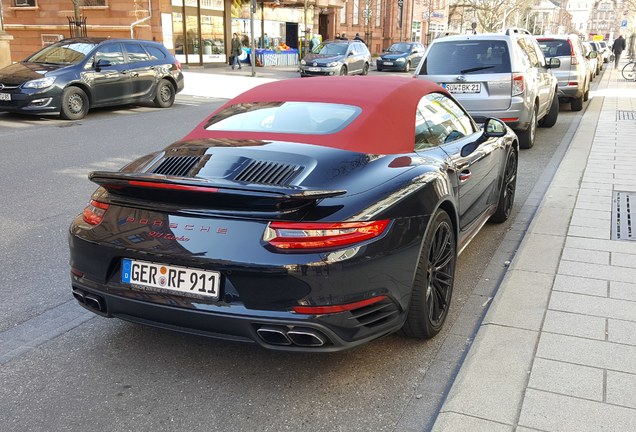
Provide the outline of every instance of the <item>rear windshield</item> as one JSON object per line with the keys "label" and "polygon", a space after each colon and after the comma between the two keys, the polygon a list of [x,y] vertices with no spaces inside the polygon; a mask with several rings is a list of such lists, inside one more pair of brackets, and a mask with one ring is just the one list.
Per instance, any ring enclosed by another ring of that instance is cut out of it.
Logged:
{"label": "rear windshield", "polygon": [[420,74],[427,75],[470,74],[507,73],[511,72],[510,56],[507,43],[503,41],[476,40],[471,41],[450,41],[431,44]]}
{"label": "rear windshield", "polygon": [[322,135],[338,132],[352,122],[360,114],[361,108],[354,106],[328,103],[310,102],[260,102],[258,103],[247,103],[231,105],[213,117],[205,126],[206,130],[255,132]]}
{"label": "rear windshield", "polygon": [[37,63],[58,64],[68,65],[71,64],[76,64],[83,60],[88,53],[97,45],[92,43],[72,41],[74,42],[59,42],[45,47],[25,60],[28,61]]}
{"label": "rear windshield", "polygon": [[571,56],[571,48],[570,44],[568,40],[542,39],[537,41],[538,42],[546,58],[548,57]]}

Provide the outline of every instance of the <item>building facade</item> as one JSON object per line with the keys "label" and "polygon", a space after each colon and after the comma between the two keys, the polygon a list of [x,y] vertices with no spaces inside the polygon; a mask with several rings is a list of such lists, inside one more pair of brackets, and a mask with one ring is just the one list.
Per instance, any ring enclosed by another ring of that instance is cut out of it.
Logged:
{"label": "building facade", "polygon": [[13,61],[19,61],[43,47],[64,38],[85,34],[92,37],[131,38],[155,40],[164,43],[184,65],[226,65],[232,32],[240,33],[245,45],[250,45],[253,38],[257,47],[275,49],[283,44],[303,51],[303,41],[317,34],[322,40],[333,39],[342,34],[351,39],[357,34],[365,41],[373,54],[378,54],[395,42],[409,40],[427,43],[437,35],[444,33],[447,27],[448,0],[255,0],[253,12],[249,0],[0,0],[1,24],[0,32],[4,31],[10,41],[10,55]]}

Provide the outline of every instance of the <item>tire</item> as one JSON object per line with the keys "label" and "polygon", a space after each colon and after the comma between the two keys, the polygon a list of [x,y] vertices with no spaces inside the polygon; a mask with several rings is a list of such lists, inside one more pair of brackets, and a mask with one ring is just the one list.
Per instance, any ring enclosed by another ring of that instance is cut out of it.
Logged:
{"label": "tire", "polygon": [[625,65],[622,70],[622,75],[624,79],[630,81],[634,81],[636,77],[636,63],[634,62],[630,62]]}
{"label": "tire", "polygon": [[404,70],[404,72],[409,72],[411,67],[411,63],[410,60],[407,60]]}
{"label": "tire", "polygon": [[438,209],[430,222],[425,238],[416,273],[405,323],[400,332],[409,337],[424,339],[432,338],[440,331],[448,314],[453,289],[455,266],[457,258],[457,254],[455,234],[451,220],[445,211]]}
{"label": "tire", "polygon": [[362,74],[364,76],[368,75],[369,69],[369,64],[367,63],[365,63],[363,67]]}
{"label": "tire", "polygon": [[571,110],[574,111],[581,111],[583,107],[583,102],[584,96],[582,96],[580,97],[575,99],[571,99]]}
{"label": "tire", "polygon": [[339,75],[342,76],[346,76],[347,74],[347,67],[343,65],[340,70]]}
{"label": "tire", "polygon": [[382,68],[380,67],[376,67],[376,70],[379,72],[383,71],[382,70]]}
{"label": "tire", "polygon": [[174,89],[171,83],[167,79],[162,79],[159,83],[156,90],[154,101],[153,101],[156,106],[162,108],[167,108],[172,106],[174,102],[176,94]]}
{"label": "tire", "polygon": [[559,101],[557,95],[555,91],[552,101],[549,112],[544,118],[539,121],[539,126],[548,128],[554,126],[558,118],[559,112]]}
{"label": "tire", "polygon": [[490,221],[496,223],[501,223],[507,220],[511,213],[514,202],[516,188],[517,168],[517,164],[518,164],[516,151],[512,149],[507,159],[503,177],[502,185],[499,196],[497,208],[494,214],[490,217]]}
{"label": "tire", "polygon": [[62,96],[62,101],[60,113],[60,117],[67,120],[78,120],[83,118],[87,115],[89,108],[89,101],[87,95],[81,88],[72,86],[64,89]]}
{"label": "tire", "polygon": [[529,127],[523,131],[517,131],[516,133],[519,139],[519,144],[520,148],[524,149],[528,149],[533,148],[536,134],[537,120],[537,107],[533,107],[532,115]]}

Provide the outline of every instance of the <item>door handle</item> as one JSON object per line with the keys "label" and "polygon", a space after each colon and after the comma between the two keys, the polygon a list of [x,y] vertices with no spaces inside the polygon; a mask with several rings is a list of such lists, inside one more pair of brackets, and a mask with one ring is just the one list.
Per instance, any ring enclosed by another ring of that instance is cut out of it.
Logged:
{"label": "door handle", "polygon": [[466,170],[461,171],[459,175],[459,181],[463,183],[470,179],[471,175],[472,175],[470,171],[471,170],[466,169]]}

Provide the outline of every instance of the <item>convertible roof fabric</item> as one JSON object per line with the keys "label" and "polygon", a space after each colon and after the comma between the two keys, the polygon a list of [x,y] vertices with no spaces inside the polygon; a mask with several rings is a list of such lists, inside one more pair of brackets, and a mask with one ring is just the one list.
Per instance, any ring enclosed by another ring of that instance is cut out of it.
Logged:
{"label": "convertible roof fabric", "polygon": [[[371,154],[390,154],[411,153],[414,149],[415,125],[415,116],[417,105],[424,95],[435,92],[449,95],[443,88],[429,81],[403,77],[353,76],[331,77],[297,78],[263,84],[245,92],[229,101],[202,122],[183,139],[222,138],[256,140],[272,140],[312,144]],[[300,102],[305,101],[353,105],[362,109],[361,114],[342,130],[331,134],[299,134],[233,131],[214,131],[204,129],[209,119],[222,110],[234,104],[256,102],[285,102],[288,101]]]}

